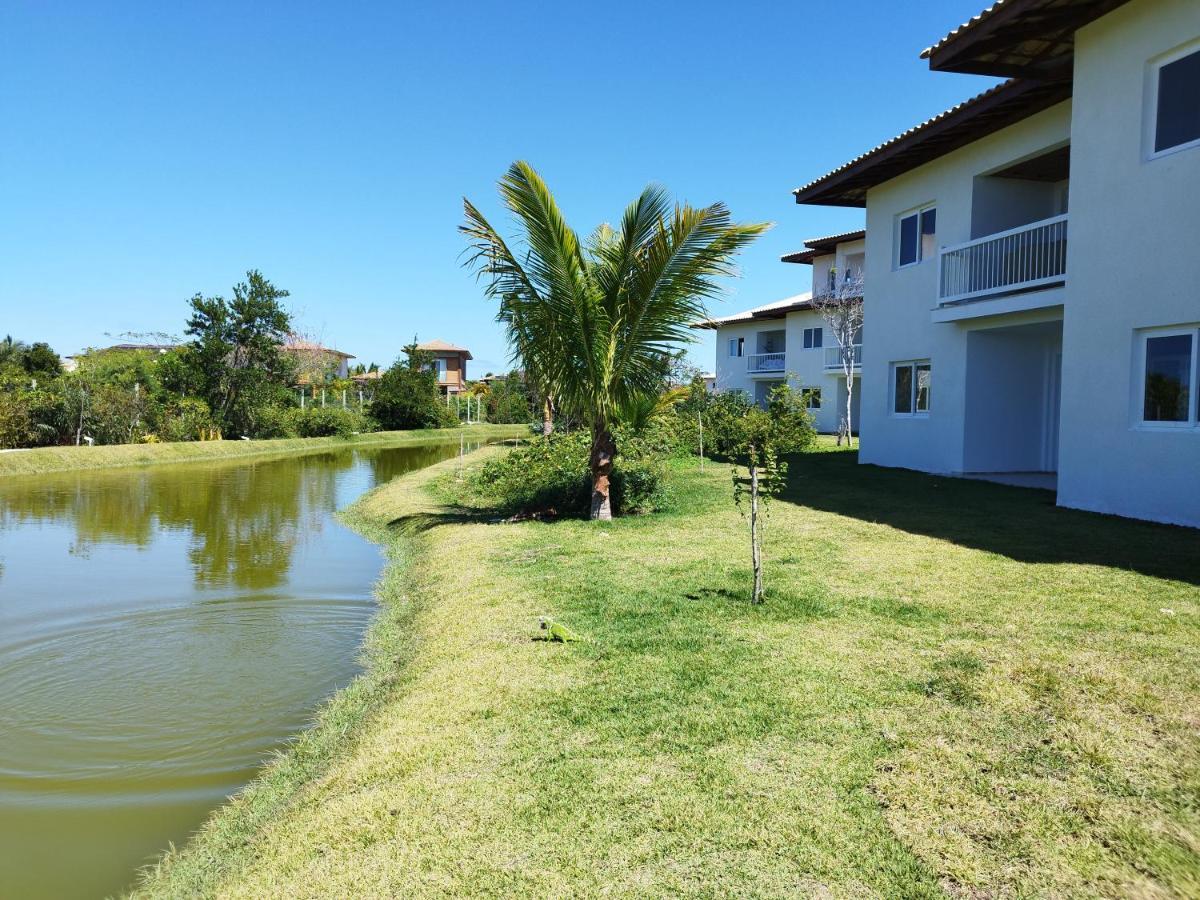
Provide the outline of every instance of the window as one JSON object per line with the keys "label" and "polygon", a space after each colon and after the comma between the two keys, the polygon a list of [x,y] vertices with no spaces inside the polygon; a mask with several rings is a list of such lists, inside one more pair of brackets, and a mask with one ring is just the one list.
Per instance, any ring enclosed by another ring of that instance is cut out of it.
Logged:
{"label": "window", "polygon": [[803,331],[803,349],[820,349],[823,345],[823,328],[818,327],[806,328]]}
{"label": "window", "polygon": [[915,264],[934,255],[936,248],[936,208],[931,205],[903,215],[898,219],[898,231],[897,267],[903,267]]}
{"label": "window", "polygon": [[803,392],[806,402],[806,408],[813,411],[821,409],[821,388],[816,388],[806,388]]}
{"label": "window", "polygon": [[898,362],[892,365],[892,412],[896,415],[926,415],[930,409],[931,383],[931,364],[927,361]]}
{"label": "window", "polygon": [[730,338],[728,342],[728,355],[731,357],[742,357],[744,354],[744,338],[741,337],[737,338]]}
{"label": "window", "polygon": [[1141,335],[1142,344],[1141,421],[1146,424],[1172,427],[1200,425],[1200,377],[1197,358],[1200,354],[1200,325],[1183,328],[1146,332]]}
{"label": "window", "polygon": [[434,367],[437,374],[437,378],[439,382],[443,382],[447,380],[447,358],[437,358],[434,362]]}
{"label": "window", "polygon": [[1151,73],[1154,117],[1153,134],[1153,153],[1158,154],[1189,146],[1200,145],[1200,49],[1193,49],[1184,55],[1176,54],[1159,63]]}

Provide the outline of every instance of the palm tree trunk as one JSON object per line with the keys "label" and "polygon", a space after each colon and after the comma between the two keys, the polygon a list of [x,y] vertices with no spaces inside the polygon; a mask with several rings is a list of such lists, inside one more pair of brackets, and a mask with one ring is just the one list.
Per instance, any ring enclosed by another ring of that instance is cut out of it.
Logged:
{"label": "palm tree trunk", "polygon": [[590,459],[590,467],[593,485],[590,518],[594,520],[612,520],[611,485],[611,474],[616,450],[615,439],[606,426],[598,424],[593,427],[593,438]]}
{"label": "palm tree trunk", "polygon": [[554,423],[553,408],[548,394],[543,401],[543,411],[542,430],[543,436],[548,437],[553,433]]}

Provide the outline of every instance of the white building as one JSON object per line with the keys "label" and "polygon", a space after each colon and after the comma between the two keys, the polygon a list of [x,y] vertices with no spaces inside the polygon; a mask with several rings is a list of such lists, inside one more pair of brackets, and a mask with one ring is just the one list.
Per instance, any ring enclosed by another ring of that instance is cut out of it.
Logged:
{"label": "white building", "polygon": [[[742,390],[762,405],[771,391],[786,381],[792,388],[805,391],[819,432],[837,432],[846,404],[846,382],[838,346],[820,312],[812,308],[812,291],[728,316],[712,319],[697,326],[717,331],[715,383],[716,391]],[[863,269],[864,235],[863,231],[805,241],[806,250],[783,257],[784,261],[813,265],[813,290],[818,293],[828,290],[832,279],[860,278]],[[853,431],[858,432],[858,375],[854,374],[852,404]],[[861,335],[855,345],[856,358],[861,357]]]}
{"label": "white building", "polygon": [[924,52],[934,70],[1007,76],[1011,79],[889,141],[796,192],[797,202],[867,208],[865,316],[871,331],[863,356],[863,462],[943,473],[975,473],[1056,487],[1060,505],[1200,527],[1200,3],[1195,0],[1002,0]]}

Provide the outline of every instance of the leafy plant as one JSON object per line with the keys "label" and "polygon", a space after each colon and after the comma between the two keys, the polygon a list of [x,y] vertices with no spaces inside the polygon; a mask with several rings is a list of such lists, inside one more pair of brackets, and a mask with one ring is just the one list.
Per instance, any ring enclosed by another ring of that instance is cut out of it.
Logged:
{"label": "leafy plant", "polygon": [[[583,432],[534,437],[526,446],[486,462],[471,475],[470,488],[508,513],[545,516],[585,516],[590,512],[591,484],[587,463],[588,435]],[[649,512],[663,508],[667,500],[664,454],[631,435],[626,442],[627,450],[614,468],[612,479],[613,504],[622,513]]]}

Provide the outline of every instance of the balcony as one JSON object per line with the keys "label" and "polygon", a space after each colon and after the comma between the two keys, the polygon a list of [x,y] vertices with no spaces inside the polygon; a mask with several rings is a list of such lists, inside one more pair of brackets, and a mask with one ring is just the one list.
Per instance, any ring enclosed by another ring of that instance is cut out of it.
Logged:
{"label": "balcony", "polygon": [[[824,368],[828,370],[843,370],[841,347],[836,346],[827,348],[825,350]],[[853,368],[860,368],[862,356],[862,344],[852,344],[853,354]]]}
{"label": "balcony", "polygon": [[1066,279],[1067,234],[1068,216],[1064,214],[952,246],[942,248],[939,255],[939,301],[942,306],[983,298],[1064,284]]}
{"label": "balcony", "polygon": [[785,369],[785,352],[772,352],[770,353],[761,353],[747,356],[747,370],[752,375],[778,375],[783,373]]}

